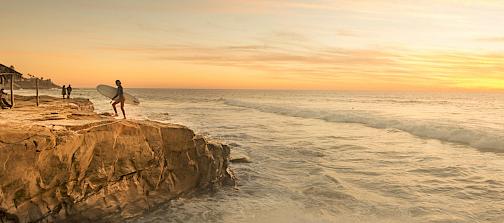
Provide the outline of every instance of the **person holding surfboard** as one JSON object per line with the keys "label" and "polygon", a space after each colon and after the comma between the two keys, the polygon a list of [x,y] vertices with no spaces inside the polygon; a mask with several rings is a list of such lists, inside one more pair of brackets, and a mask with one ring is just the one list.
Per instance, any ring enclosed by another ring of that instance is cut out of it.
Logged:
{"label": "person holding surfboard", "polygon": [[123,88],[120,80],[116,80],[115,82],[117,86],[117,90],[116,94],[112,99],[111,103],[115,113],[115,116],[118,116],[116,106],[119,102],[121,105],[121,109],[124,119],[126,119],[126,117],[124,107],[125,100]]}

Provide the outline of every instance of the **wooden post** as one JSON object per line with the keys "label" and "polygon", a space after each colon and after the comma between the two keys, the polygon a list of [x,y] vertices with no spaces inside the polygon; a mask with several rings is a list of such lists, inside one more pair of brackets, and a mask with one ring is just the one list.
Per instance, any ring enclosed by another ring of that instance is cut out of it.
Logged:
{"label": "wooden post", "polygon": [[15,107],[14,106],[14,97],[13,90],[14,74],[11,74],[10,87],[10,92],[11,96],[10,94],[11,106],[12,106],[11,108]]}
{"label": "wooden post", "polygon": [[36,83],[36,105],[39,106],[39,80],[37,77],[35,81]]}

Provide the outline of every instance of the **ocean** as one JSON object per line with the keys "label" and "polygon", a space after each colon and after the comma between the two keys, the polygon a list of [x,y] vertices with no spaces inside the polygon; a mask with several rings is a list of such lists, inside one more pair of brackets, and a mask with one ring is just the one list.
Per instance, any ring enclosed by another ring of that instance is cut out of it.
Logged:
{"label": "ocean", "polygon": [[[239,179],[238,189],[226,188],[210,193],[174,200],[152,209],[149,213],[127,221],[135,222],[504,222],[504,94],[490,93],[413,93],[304,91],[220,90],[133,89],[124,89],[142,100],[139,106],[126,105],[127,118],[148,119],[186,125],[197,133],[230,145],[233,152],[247,155],[253,162],[231,165]],[[112,112],[109,101],[92,89],[74,89],[73,96],[91,98],[98,112]],[[59,96],[60,90],[45,90],[43,94]],[[33,95],[33,91],[23,90],[17,93]]]}

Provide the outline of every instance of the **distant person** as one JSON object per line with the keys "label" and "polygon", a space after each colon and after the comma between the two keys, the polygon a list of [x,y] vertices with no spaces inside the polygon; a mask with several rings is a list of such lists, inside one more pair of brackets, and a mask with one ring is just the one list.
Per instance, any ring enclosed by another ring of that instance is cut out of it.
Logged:
{"label": "distant person", "polygon": [[117,86],[117,92],[115,96],[112,99],[111,103],[115,113],[115,116],[119,116],[118,115],[116,107],[116,104],[120,103],[121,105],[121,109],[123,116],[124,119],[126,119],[126,117],[124,107],[125,100],[123,88],[120,80],[116,80],[115,82]]}
{"label": "distant person", "polygon": [[71,84],[70,86],[69,84],[66,90],[67,92],[67,97],[69,100],[71,95],[72,89]]}
{"label": "distant person", "polygon": [[65,86],[66,85],[63,85],[62,90],[62,98],[65,99],[66,98],[67,90]]}
{"label": "distant person", "polygon": [[0,89],[0,107],[3,109],[12,108],[12,105],[6,100],[4,96],[5,96],[9,95],[3,91],[5,90],[3,89],[4,88]]}

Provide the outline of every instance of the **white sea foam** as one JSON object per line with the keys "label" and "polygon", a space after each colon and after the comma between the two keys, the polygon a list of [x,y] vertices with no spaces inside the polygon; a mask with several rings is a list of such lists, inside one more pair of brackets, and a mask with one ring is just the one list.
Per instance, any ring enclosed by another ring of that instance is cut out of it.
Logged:
{"label": "white sea foam", "polygon": [[504,152],[504,134],[491,129],[477,129],[459,125],[456,123],[438,123],[431,121],[411,120],[400,118],[392,118],[369,113],[370,112],[351,110],[330,110],[301,108],[299,107],[270,104],[250,102],[237,100],[225,100],[224,104],[228,105],[254,109],[264,112],[288,116],[324,120],[329,122],[350,123],[361,124],[372,128],[389,129],[395,129],[403,131],[419,137],[425,138],[436,139],[442,141],[467,145],[483,150]]}

